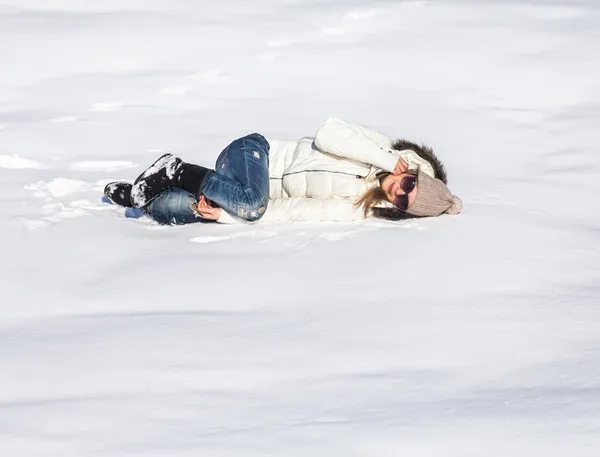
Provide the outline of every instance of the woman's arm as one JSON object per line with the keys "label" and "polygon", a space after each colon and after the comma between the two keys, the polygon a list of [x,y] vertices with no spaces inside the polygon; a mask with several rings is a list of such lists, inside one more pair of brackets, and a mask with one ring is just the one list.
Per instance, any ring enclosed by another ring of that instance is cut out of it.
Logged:
{"label": "woman's arm", "polygon": [[[329,221],[336,222],[361,220],[364,219],[363,210],[355,207],[353,201],[339,198],[324,199],[312,198],[288,198],[284,199],[275,199],[269,200],[267,210],[259,222],[263,223],[300,221],[313,222]],[[217,222],[228,224],[238,224],[249,223],[242,219],[232,216],[221,209]]]}
{"label": "woman's arm", "polygon": [[399,157],[391,150],[392,140],[384,134],[357,124],[352,124],[336,118],[328,118],[315,135],[315,145],[322,151],[373,165],[389,172],[394,172]]}
{"label": "woman's arm", "polygon": [[360,220],[364,219],[362,208],[356,208],[352,200],[337,198],[322,199],[318,198],[288,198],[270,200],[267,210],[262,218],[263,222],[292,221],[318,222],[325,221],[339,222]]}

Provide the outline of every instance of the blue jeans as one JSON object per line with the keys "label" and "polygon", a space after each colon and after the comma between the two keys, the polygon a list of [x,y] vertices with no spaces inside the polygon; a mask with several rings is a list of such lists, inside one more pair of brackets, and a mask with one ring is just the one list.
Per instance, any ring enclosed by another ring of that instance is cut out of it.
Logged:
{"label": "blue jeans", "polygon": [[192,205],[197,203],[195,196],[182,189],[176,188],[172,188],[162,193],[148,204],[145,208],[146,213],[153,219],[161,224],[172,225],[180,225],[198,222],[208,222],[193,211]]}
{"label": "blue jeans", "polygon": [[[200,191],[205,197],[230,214],[248,221],[255,221],[261,218],[266,210],[269,196],[269,145],[266,139],[257,132],[238,139],[234,141],[224,149],[217,159],[215,167],[215,172],[211,173],[204,179]],[[146,211],[153,219],[162,224],[179,225],[197,222],[209,222],[192,211],[192,205],[198,202],[193,195],[181,189],[174,188],[164,192],[155,199],[146,207]]]}

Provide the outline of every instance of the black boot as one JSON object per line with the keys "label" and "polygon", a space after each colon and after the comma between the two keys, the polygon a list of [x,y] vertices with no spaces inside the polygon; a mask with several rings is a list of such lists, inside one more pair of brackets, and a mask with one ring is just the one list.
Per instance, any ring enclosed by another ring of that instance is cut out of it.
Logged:
{"label": "black boot", "polygon": [[134,182],[131,194],[131,203],[134,207],[139,208],[143,207],[164,191],[174,186],[174,179],[182,162],[180,159],[170,154],[164,154],[138,177]]}
{"label": "black boot", "polygon": [[199,198],[200,190],[200,186],[208,173],[213,171],[207,168],[185,162],[172,154],[164,154],[136,179],[131,190],[131,204],[136,208],[141,208],[145,206],[166,190],[175,187],[186,190],[197,198]]}
{"label": "black boot", "polygon": [[214,172],[213,170],[197,165],[183,162],[178,178],[177,187],[185,190],[196,197],[199,201],[201,194],[201,186],[207,175]]}
{"label": "black boot", "polygon": [[106,185],[104,189],[104,194],[109,200],[115,204],[126,207],[133,207],[131,202],[131,198],[132,184],[126,182],[118,181],[116,182],[112,182]]}
{"label": "black boot", "polygon": [[174,187],[183,189],[191,193],[197,197],[199,193],[199,189],[202,182],[205,177],[211,170],[200,166],[186,163],[171,154],[165,154],[158,159],[155,163],[141,174],[134,182],[131,194],[131,202],[133,206],[139,208],[146,205],[159,195],[166,190]]}

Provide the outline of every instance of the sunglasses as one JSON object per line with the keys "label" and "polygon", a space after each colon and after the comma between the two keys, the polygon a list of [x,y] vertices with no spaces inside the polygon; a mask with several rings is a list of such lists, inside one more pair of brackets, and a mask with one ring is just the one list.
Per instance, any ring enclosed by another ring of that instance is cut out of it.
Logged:
{"label": "sunglasses", "polygon": [[408,196],[414,189],[416,185],[417,181],[417,176],[407,176],[402,179],[400,183],[400,187],[404,192],[404,194],[396,196],[393,201],[393,205],[400,210],[404,212],[408,209],[409,200]]}

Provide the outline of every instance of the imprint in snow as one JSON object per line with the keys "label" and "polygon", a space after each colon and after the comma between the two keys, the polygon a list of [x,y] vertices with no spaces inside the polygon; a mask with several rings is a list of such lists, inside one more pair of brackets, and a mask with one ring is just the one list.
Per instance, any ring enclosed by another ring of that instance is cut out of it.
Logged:
{"label": "imprint in snow", "polygon": [[87,183],[82,181],[68,179],[60,177],[56,178],[47,184],[47,189],[52,197],[61,197],[72,194],[78,192],[82,190],[86,187]]}
{"label": "imprint in snow", "polygon": [[42,211],[46,214],[60,213],[62,211],[66,209],[64,204],[60,203],[48,203],[42,206]]}
{"label": "imprint in snow", "polygon": [[95,103],[87,110],[94,112],[107,112],[118,111],[124,107],[124,102],[120,101],[113,102],[101,102]]}
{"label": "imprint in snow", "polygon": [[[142,218],[137,218],[135,219],[139,219],[139,223],[142,223],[146,225],[148,223],[153,224],[146,227],[147,230],[156,231],[160,231],[167,230],[175,228],[167,225],[160,225],[151,220],[146,221]],[[130,217],[128,216],[126,215],[126,217]]]}
{"label": "imprint in snow", "polygon": [[376,15],[378,11],[371,10],[373,11],[353,12],[349,12],[344,15],[342,19],[345,20],[352,20],[357,21],[367,19],[372,17]]}
{"label": "imprint in snow", "polygon": [[175,96],[184,95],[188,93],[192,90],[192,88],[188,86],[173,86],[169,87],[166,87],[162,89],[162,93],[166,95],[171,95]]}
{"label": "imprint in snow", "polygon": [[323,233],[318,237],[323,238],[332,241],[338,241],[347,238],[355,236],[357,232],[355,231],[347,231],[345,232],[331,232]]}
{"label": "imprint in snow", "polygon": [[23,228],[30,231],[36,230],[47,226],[51,224],[48,222],[41,220],[23,219],[19,219],[18,221]]}
{"label": "imprint in snow", "polygon": [[336,36],[341,35],[345,33],[345,30],[338,28],[321,28],[321,32],[327,35]]}
{"label": "imprint in snow", "polygon": [[79,121],[82,119],[80,117],[73,115],[67,115],[63,116],[59,116],[48,120],[50,122],[59,123],[74,122]]}
{"label": "imprint in snow", "polygon": [[136,167],[137,165],[130,161],[84,161],[80,162],[77,162],[70,165],[69,169],[73,170],[84,171],[114,171]]}
{"label": "imprint in snow", "polygon": [[16,155],[0,155],[0,168],[13,169],[39,169],[43,168],[42,164],[36,161],[29,159],[24,158]]}
{"label": "imprint in snow", "polygon": [[406,220],[399,224],[399,228],[406,229],[424,229],[424,227],[420,226],[418,222],[413,220]]}
{"label": "imprint in snow", "polygon": [[74,219],[82,217],[89,215],[89,213],[79,208],[65,208],[61,211],[60,211],[53,215],[46,218],[48,221],[55,222],[59,222],[66,219]]}
{"label": "imprint in snow", "polygon": [[249,232],[242,232],[232,235],[232,238],[254,238],[265,239],[275,237],[279,234],[277,232],[259,231],[251,231]]}
{"label": "imprint in snow", "polygon": [[24,186],[25,190],[33,191],[34,196],[43,198],[49,196],[57,198],[62,197],[84,190],[88,183],[81,181],[74,180],[58,177],[49,182],[41,181]]}
{"label": "imprint in snow", "polygon": [[52,222],[58,222],[65,219],[72,219],[82,217],[90,214],[82,208],[74,207],[76,208],[68,207],[61,203],[50,203],[43,206],[42,209],[44,213],[50,215],[45,219]]}
{"label": "imprint in snow", "polygon": [[122,209],[117,205],[108,205],[104,204],[100,205],[91,203],[89,200],[77,200],[70,203],[71,208],[79,208],[84,210],[97,211],[112,211]]}
{"label": "imprint in snow", "polygon": [[373,227],[373,231],[374,230],[378,228],[386,228],[397,227],[400,223],[396,221],[376,220],[367,220],[362,223],[363,228],[364,227]]}
{"label": "imprint in snow", "polygon": [[207,83],[212,82],[216,82],[226,74],[219,70],[211,70],[204,72],[196,73],[189,76],[189,78],[199,82],[203,82]]}
{"label": "imprint in snow", "polygon": [[197,243],[209,243],[232,240],[232,236],[201,236],[199,237],[195,237],[189,240],[192,242]]}
{"label": "imprint in snow", "polygon": [[269,40],[271,41],[267,41],[267,45],[270,47],[278,48],[290,46],[291,43],[289,41],[285,40]]}

